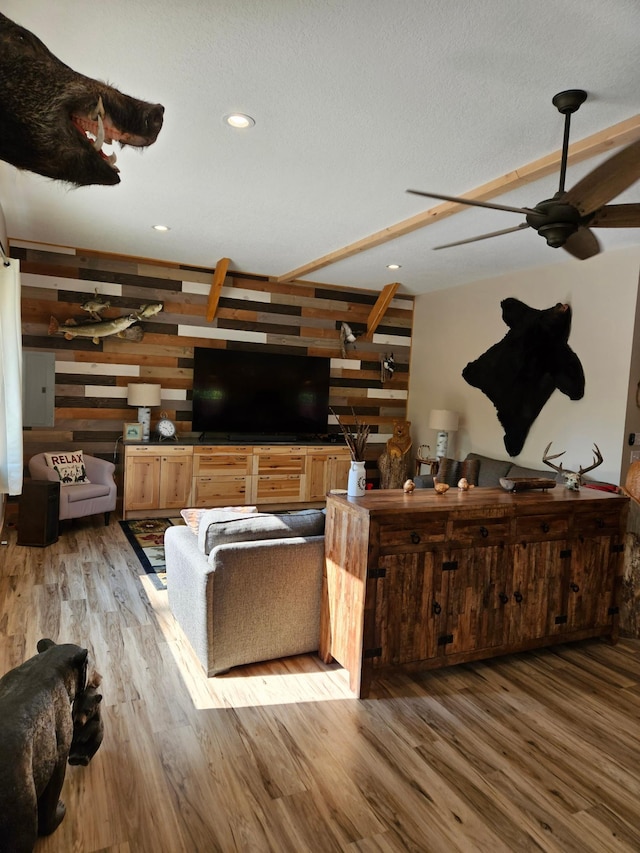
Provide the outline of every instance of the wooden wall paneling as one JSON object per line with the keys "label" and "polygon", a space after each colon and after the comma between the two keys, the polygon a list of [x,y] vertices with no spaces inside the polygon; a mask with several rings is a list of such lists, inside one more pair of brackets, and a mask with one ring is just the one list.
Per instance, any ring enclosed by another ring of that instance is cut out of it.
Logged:
{"label": "wooden wall paneling", "polygon": [[[301,282],[278,283],[256,274],[230,272],[224,281],[215,319],[208,327],[202,315],[214,270],[65,248],[57,252],[32,245],[11,248],[11,255],[20,258],[23,275],[23,347],[56,353],[56,426],[48,430],[25,430],[25,458],[43,449],[72,449],[80,440],[85,451],[110,458],[121,435],[122,423],[134,417],[122,391],[133,378],[159,382],[164,390],[162,408],[175,418],[182,437],[190,434],[193,347],[198,346],[303,353],[310,357],[331,357],[331,404],[341,417],[351,416],[351,409],[373,426],[368,458],[375,461],[395,417],[406,417],[413,311],[413,297],[395,294],[370,342],[360,336],[347,361],[341,358],[338,327],[342,319],[363,329],[380,294],[363,290]],[[149,302],[162,302],[164,311],[142,324],[146,333],[139,343],[111,336],[96,345],[86,339],[65,340],[62,335],[48,336],[50,315],[63,322],[69,317],[85,317],[80,306],[97,292],[112,303],[103,316],[116,317]],[[392,381],[381,385],[379,369],[380,355],[393,350],[397,368]],[[327,431],[337,433],[340,429],[331,421]],[[213,330],[216,337],[203,336]]]}

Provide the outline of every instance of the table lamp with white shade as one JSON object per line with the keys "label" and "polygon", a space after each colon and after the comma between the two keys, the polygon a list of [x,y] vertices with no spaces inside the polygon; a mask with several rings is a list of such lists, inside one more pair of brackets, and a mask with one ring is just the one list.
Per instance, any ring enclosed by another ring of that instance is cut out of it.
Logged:
{"label": "table lamp with white shade", "polygon": [[449,432],[454,432],[458,429],[459,417],[459,413],[447,410],[431,410],[429,420],[429,428],[437,431],[436,458],[443,458],[447,456],[448,444],[448,436]]}
{"label": "table lamp with white shade", "polygon": [[144,383],[128,385],[127,401],[129,405],[138,407],[138,422],[142,424],[143,428],[143,441],[149,441],[150,435],[150,424],[151,406],[160,406],[161,400],[161,385]]}

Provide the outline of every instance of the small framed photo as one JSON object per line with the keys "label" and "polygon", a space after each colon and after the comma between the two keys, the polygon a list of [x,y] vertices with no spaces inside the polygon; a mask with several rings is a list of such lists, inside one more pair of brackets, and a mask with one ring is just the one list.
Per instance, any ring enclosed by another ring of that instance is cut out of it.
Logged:
{"label": "small framed photo", "polygon": [[143,423],[125,423],[123,430],[123,440],[133,442],[142,441],[143,437]]}

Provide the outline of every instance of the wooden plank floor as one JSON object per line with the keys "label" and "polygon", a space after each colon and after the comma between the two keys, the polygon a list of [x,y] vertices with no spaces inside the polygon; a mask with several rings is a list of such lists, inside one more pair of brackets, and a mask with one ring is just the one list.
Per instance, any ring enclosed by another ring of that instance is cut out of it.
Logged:
{"label": "wooden plank floor", "polygon": [[115,520],[105,529],[100,516],[66,529],[57,543],[45,548],[17,546],[14,529],[0,550],[0,669],[2,673],[34,654],[40,636],[86,645],[103,678],[105,741],[89,767],[68,767],[63,795],[68,815],[54,835],[37,843],[37,853],[158,853],[289,851],[415,851],[421,853],[544,851],[640,851],[640,640],[622,640],[615,648],[596,640],[413,676],[395,675],[375,685],[370,700],[352,699],[344,671],[311,655],[237,669],[222,677],[207,679],[167,609],[166,595],[138,576],[138,563]]}

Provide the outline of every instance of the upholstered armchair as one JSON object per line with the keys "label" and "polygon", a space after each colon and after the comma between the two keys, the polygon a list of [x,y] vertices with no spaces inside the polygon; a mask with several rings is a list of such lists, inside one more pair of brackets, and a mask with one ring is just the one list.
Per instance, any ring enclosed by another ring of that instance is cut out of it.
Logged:
{"label": "upholstered armchair", "polygon": [[[105,525],[108,525],[110,512],[116,508],[117,487],[113,476],[116,466],[111,462],[83,454],[88,483],[67,484],[61,481],[59,520],[83,517],[104,512]],[[59,476],[56,470],[46,464],[45,453],[33,455],[28,463],[30,477],[35,480],[59,481]]]}

